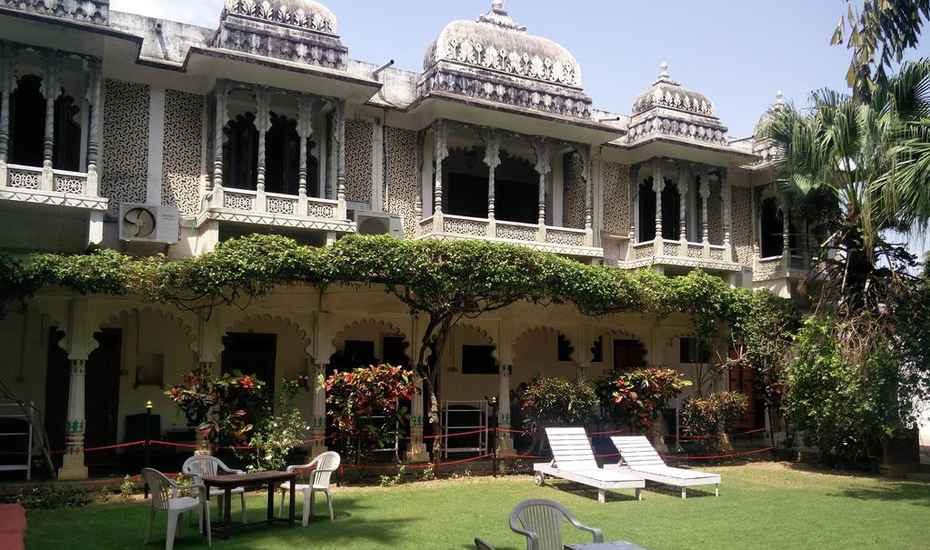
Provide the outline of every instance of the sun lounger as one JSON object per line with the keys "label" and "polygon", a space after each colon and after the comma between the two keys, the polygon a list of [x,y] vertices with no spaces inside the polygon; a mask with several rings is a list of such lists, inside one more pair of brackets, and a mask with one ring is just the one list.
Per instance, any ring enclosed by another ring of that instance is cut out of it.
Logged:
{"label": "sun lounger", "polygon": [[715,485],[715,495],[719,496],[720,475],[692,470],[670,467],[663,460],[645,436],[618,436],[609,438],[621,455],[620,468],[628,468],[634,473],[649,481],[679,487],[681,491],[681,499],[687,498],[687,487]]}
{"label": "sun lounger", "polygon": [[534,464],[535,477],[537,485],[543,485],[547,476],[567,480],[598,489],[598,500],[602,503],[606,502],[606,494],[608,490],[635,488],[637,500],[641,499],[641,489],[645,487],[644,478],[627,469],[603,469],[598,465],[584,428],[547,428],[546,432],[554,459],[549,463],[540,463]]}

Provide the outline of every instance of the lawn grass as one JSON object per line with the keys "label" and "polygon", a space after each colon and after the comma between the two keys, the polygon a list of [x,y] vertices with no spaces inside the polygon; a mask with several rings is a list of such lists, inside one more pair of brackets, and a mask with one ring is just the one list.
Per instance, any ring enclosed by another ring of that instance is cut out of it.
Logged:
{"label": "lawn grass", "polygon": [[[328,550],[343,549],[465,550],[478,535],[503,550],[524,549],[525,543],[510,532],[507,522],[512,506],[527,498],[546,498],[562,502],[586,524],[602,528],[608,540],[628,540],[651,550],[700,549],[823,549],[846,548],[920,549],[930,548],[930,485],[860,476],[837,475],[778,464],[762,463],[736,467],[708,468],[723,475],[720,498],[694,491],[685,502],[675,492],[649,486],[641,503],[632,500],[632,492],[611,494],[606,505],[597,504],[596,495],[575,486],[558,483],[540,489],[533,486],[530,477],[480,478],[412,484],[391,488],[344,488],[335,490],[337,521],[323,519],[324,509],[317,501],[319,515],[308,529],[261,528],[236,535],[227,542],[214,538],[214,548],[259,550],[298,549]],[[145,503],[99,504],[76,510],[29,512],[26,548],[33,550],[142,548],[147,510]],[[207,548],[191,527],[185,527],[174,548]],[[264,496],[255,495],[248,501],[252,519],[264,516]],[[164,523],[159,523],[151,548],[164,548]],[[233,518],[238,518],[238,500],[233,500]],[[569,543],[586,541],[573,533]]]}

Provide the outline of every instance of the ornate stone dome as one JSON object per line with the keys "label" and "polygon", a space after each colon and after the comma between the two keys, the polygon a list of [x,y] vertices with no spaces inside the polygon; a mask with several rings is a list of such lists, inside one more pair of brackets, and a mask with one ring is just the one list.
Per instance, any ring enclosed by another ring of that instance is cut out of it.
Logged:
{"label": "ornate stone dome", "polygon": [[419,94],[423,96],[438,92],[456,94],[564,116],[591,118],[591,99],[583,93],[581,68],[573,55],[565,48],[551,40],[529,34],[526,28],[514,21],[505,8],[503,0],[493,0],[490,11],[473,21],[459,20],[446,25],[426,53],[424,60],[424,75],[419,85]]}
{"label": "ornate stone dome", "polygon": [[771,121],[774,114],[780,110],[786,108],[787,105],[785,101],[783,91],[777,91],[775,102],[771,104],[764,114],[760,118],[754,129],[754,135],[759,136],[763,127]]}
{"label": "ornate stone dome", "polygon": [[296,27],[312,31],[338,35],[338,20],[335,14],[327,7],[313,0],[225,0],[225,12],[255,18],[274,23]]}
{"label": "ornate stone dome", "polygon": [[348,58],[348,50],[341,42],[338,35],[338,20],[333,12],[315,0],[225,0],[219,28],[213,42],[214,47],[240,51],[256,55],[329,68],[345,70]]}
{"label": "ornate stone dome", "polygon": [[447,61],[565,86],[582,88],[581,69],[576,59],[568,50],[551,40],[529,34],[524,26],[517,24],[507,11],[502,0],[494,0],[491,11],[474,21],[460,20],[454,21],[443,28],[438,37],[428,50],[424,62],[424,70],[428,70],[441,61]]}
{"label": "ornate stone dome", "polygon": [[660,73],[657,79],[649,89],[644,92],[634,101],[633,108],[634,115],[656,107],[665,107],[705,116],[714,116],[714,107],[712,101],[703,94],[685,89],[680,83],[671,79],[668,64],[664,62],[660,65]]}

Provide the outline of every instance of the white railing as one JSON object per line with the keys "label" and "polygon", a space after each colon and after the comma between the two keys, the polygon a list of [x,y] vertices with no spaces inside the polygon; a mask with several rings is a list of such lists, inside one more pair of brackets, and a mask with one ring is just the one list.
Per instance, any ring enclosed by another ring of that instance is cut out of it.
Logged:
{"label": "white railing", "polygon": [[699,262],[703,261],[716,264],[725,263],[735,263],[728,256],[729,247],[720,245],[713,245],[705,243],[684,242],[677,240],[662,239],[636,243],[629,247],[626,261],[638,261],[656,259],[660,264],[663,259],[676,259],[675,263],[681,262],[682,259]]}
{"label": "white railing", "polygon": [[86,194],[88,175],[85,173],[53,170],[53,187],[56,192],[68,194],[82,195]]}
{"label": "white railing", "polygon": [[6,164],[5,169],[5,181],[0,182],[0,186],[4,186],[13,189],[39,191],[81,196],[95,196],[96,192],[89,184],[89,174],[84,172],[77,172],[61,170],[49,170],[44,168],[14,164]]}
{"label": "white railing", "polygon": [[496,237],[500,239],[504,239],[517,241],[536,242],[539,232],[540,226],[535,224],[529,224],[514,222],[496,221]]}
{"label": "white railing", "polygon": [[215,190],[211,205],[212,210],[219,208],[237,212],[263,214],[274,216],[290,216],[300,218],[314,218],[330,220],[345,220],[345,214],[341,215],[339,200],[333,200],[276,193],[261,192],[254,190],[223,187]]}
{"label": "white railing", "polygon": [[5,183],[7,187],[19,189],[38,190],[42,187],[42,179],[43,169],[40,167],[34,167],[19,165],[7,164],[7,180]]}
{"label": "white railing", "polygon": [[433,222],[434,220],[433,215],[422,220],[418,224],[418,235],[424,235],[432,233],[433,229]]}
{"label": "white railing", "polygon": [[631,249],[631,260],[639,260],[653,257],[655,252],[655,245],[654,241],[647,241],[649,242],[638,243],[634,244]]}
{"label": "white railing", "polygon": [[485,219],[461,216],[447,215],[443,215],[443,232],[458,235],[477,237],[487,237],[490,221]]}
{"label": "white railing", "polygon": [[546,227],[546,242],[552,244],[572,246],[580,247],[585,246],[586,231],[582,229]]}

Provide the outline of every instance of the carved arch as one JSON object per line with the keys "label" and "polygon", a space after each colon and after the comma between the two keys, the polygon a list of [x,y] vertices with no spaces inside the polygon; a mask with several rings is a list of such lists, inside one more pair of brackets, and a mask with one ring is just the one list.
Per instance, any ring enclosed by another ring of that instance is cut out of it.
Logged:
{"label": "carved arch", "polygon": [[[312,345],[312,331],[307,329],[301,322],[287,315],[268,313],[260,314],[248,314],[231,319],[223,325],[219,335],[221,339],[228,333],[241,326],[252,321],[265,321],[282,322],[290,329],[296,331],[303,345],[304,353],[311,354],[313,350]],[[220,351],[224,350],[224,345],[221,341],[220,346]]]}

